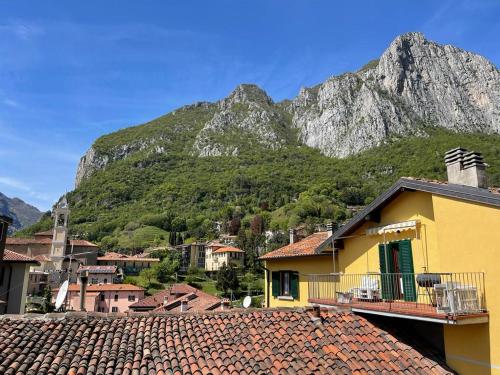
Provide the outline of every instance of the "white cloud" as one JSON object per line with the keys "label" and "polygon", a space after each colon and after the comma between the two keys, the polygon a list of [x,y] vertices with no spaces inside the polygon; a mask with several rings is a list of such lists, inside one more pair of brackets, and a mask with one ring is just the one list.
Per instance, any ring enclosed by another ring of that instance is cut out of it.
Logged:
{"label": "white cloud", "polygon": [[44,202],[54,202],[48,195],[41,193],[35,191],[27,184],[17,179],[11,177],[5,176],[0,176],[0,184],[26,193],[30,196]]}
{"label": "white cloud", "polygon": [[17,101],[10,99],[7,98],[2,101],[2,102],[4,105],[15,108],[19,108],[20,106],[20,105]]}

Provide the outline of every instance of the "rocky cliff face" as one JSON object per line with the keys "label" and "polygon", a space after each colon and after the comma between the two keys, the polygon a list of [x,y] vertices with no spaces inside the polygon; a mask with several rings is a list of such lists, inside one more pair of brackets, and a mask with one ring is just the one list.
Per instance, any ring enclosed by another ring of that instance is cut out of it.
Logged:
{"label": "rocky cliff face", "polygon": [[[409,33],[396,38],[378,60],[368,64],[358,72],[332,77],[325,82],[312,88],[303,88],[295,99],[289,102],[276,103],[261,89],[254,85],[240,85],[226,98],[214,104],[203,103],[184,108],[183,127],[173,126],[179,133],[188,128],[190,137],[183,142],[184,149],[201,157],[236,154],[243,148],[258,146],[277,148],[299,142],[318,149],[327,156],[344,157],[380,144],[390,137],[426,136],[426,126],[442,127],[459,132],[475,132],[500,133],[500,71],[483,57],[446,45],[442,45],[426,40],[421,33]],[[158,152],[165,152],[170,146],[158,141],[158,134],[144,136],[138,131],[137,138],[116,144],[106,154],[92,147],[81,160],[77,173],[76,185],[112,161],[125,158],[137,151],[152,148]],[[195,118],[201,119],[194,127]],[[204,112],[199,112],[202,105]]]}

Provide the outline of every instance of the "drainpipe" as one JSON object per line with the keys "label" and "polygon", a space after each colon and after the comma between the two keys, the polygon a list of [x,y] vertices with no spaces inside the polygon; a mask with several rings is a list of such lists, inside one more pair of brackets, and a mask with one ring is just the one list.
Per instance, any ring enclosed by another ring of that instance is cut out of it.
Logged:
{"label": "drainpipe", "polygon": [[80,282],[81,280],[80,287],[80,311],[86,311],[85,306],[85,301],[86,293],[88,278],[88,272],[87,270],[83,270],[80,274]]}
{"label": "drainpipe", "polygon": [[9,265],[9,277],[7,290],[6,294],[5,305],[5,311],[6,315],[8,313],[9,299],[10,292],[12,279],[12,274],[13,270],[12,265]]}
{"label": "drainpipe", "polygon": [[270,282],[269,278],[271,273],[270,270],[265,267],[261,264],[259,262],[259,266],[266,271],[266,284],[265,286],[267,293],[265,293],[266,295],[266,307],[268,307],[270,306],[269,287],[269,282]]}

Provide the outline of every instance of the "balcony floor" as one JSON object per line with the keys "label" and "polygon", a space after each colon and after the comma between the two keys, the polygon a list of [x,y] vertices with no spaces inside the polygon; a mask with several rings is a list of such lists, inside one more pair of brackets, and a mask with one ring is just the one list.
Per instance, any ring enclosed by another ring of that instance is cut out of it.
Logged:
{"label": "balcony floor", "polygon": [[457,325],[488,323],[489,316],[487,312],[461,315],[451,315],[437,312],[435,307],[428,304],[402,301],[379,301],[353,300],[349,303],[340,303],[333,299],[309,299],[309,303],[324,306],[333,306],[346,308],[350,308],[353,312],[357,312],[394,317],[435,322],[439,323]]}

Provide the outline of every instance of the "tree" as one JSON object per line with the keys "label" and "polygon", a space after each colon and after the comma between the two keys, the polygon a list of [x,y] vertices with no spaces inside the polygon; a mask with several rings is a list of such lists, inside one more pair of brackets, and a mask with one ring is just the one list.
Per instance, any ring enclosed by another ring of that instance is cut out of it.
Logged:
{"label": "tree", "polygon": [[171,280],[173,276],[179,269],[180,263],[178,259],[174,259],[167,257],[164,259],[153,268],[155,272],[155,276],[158,281],[162,283],[166,283]]}
{"label": "tree", "polygon": [[237,234],[240,229],[241,225],[241,221],[239,217],[237,216],[236,215],[229,223],[228,229],[230,235],[237,235]]}
{"label": "tree", "polygon": [[152,268],[146,268],[142,270],[139,275],[140,276],[145,280],[147,281],[147,287],[150,287],[152,283],[152,282],[155,278],[156,274],[154,269]]}
{"label": "tree", "polygon": [[250,226],[252,233],[252,234],[257,236],[258,235],[262,234],[264,230],[264,222],[262,216],[258,215],[256,215],[252,220]]}
{"label": "tree", "polygon": [[55,310],[55,306],[52,302],[52,291],[50,285],[48,285],[43,291],[42,298],[43,296],[43,309],[45,313],[49,313]]}
{"label": "tree", "polygon": [[224,263],[218,272],[217,277],[217,281],[216,285],[217,289],[222,291],[224,296],[228,296],[230,290],[234,292],[239,289],[239,281],[237,275],[236,270],[232,264],[227,265]]}

